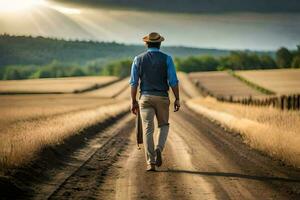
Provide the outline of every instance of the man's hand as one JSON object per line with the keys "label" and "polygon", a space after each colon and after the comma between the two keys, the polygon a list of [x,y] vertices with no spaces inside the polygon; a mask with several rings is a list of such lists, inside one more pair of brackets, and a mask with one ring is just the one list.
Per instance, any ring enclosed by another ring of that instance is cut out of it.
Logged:
{"label": "man's hand", "polygon": [[131,111],[135,116],[137,114],[139,107],[138,102],[136,101],[132,101],[131,107]]}
{"label": "man's hand", "polygon": [[179,90],[178,83],[176,86],[172,87],[171,87],[174,94],[176,101],[175,99],[174,106],[174,112],[177,112],[180,108],[179,94]]}
{"label": "man's hand", "polygon": [[176,99],[174,103],[174,112],[175,112],[179,111],[180,107],[180,103],[179,99]]}

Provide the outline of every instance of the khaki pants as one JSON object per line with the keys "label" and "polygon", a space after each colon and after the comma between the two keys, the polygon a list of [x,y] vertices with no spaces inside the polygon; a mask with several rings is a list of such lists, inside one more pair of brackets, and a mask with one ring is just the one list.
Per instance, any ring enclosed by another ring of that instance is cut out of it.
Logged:
{"label": "khaki pants", "polygon": [[169,109],[170,101],[168,97],[157,96],[151,95],[142,95],[139,103],[143,129],[143,137],[147,164],[155,164],[155,153],[153,136],[154,132],[154,115],[157,119],[159,132],[158,137],[158,143],[156,146],[161,152],[163,151],[168,134],[169,130]]}

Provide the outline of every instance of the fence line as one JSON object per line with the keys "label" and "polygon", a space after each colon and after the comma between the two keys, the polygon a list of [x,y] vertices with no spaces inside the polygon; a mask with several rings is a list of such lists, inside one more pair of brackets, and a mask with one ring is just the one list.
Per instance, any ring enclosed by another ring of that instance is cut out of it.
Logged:
{"label": "fence line", "polygon": [[202,95],[206,96],[210,96],[215,98],[219,101],[223,102],[238,103],[245,105],[264,106],[270,106],[283,110],[300,110],[300,94],[278,95],[269,95],[258,97],[254,97],[250,95],[246,97],[241,97],[230,95],[224,96],[220,95],[216,95],[212,93],[199,83],[199,81],[196,81],[195,84],[202,94]]}

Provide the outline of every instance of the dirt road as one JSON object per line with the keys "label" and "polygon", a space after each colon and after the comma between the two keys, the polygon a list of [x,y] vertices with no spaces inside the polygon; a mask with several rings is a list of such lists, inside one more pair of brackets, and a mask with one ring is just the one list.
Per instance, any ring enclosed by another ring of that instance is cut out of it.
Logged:
{"label": "dirt road", "polygon": [[[223,199],[300,199],[300,170],[290,167],[259,152],[250,148],[242,142],[240,135],[226,131],[218,125],[204,117],[197,114],[183,105],[181,110],[176,113],[171,112],[170,122],[171,128],[165,149],[163,153],[163,165],[155,172],[145,172],[146,167],[143,149],[138,150],[135,142],[134,123],[134,117],[129,113],[108,121],[106,124],[99,124],[86,130],[57,147],[47,149],[34,164],[15,175],[16,185],[22,186],[20,191],[12,192],[15,187],[8,184],[6,180],[0,180],[1,189],[0,194],[0,199],[103,199],[107,200],[118,199],[132,200],[137,199],[161,199],[165,200],[174,199]],[[186,81],[187,90],[182,88],[181,96],[186,99],[198,94]],[[128,88],[116,98],[128,98]]]}
{"label": "dirt road", "polygon": [[[164,160],[163,166],[156,172],[145,172],[144,149],[138,150],[135,144],[133,129],[130,125],[134,122],[130,120],[118,128],[119,133],[111,140],[102,147],[98,149],[96,153],[61,184],[56,189],[48,198],[53,199],[152,199],[300,199],[300,171],[283,165],[279,162],[269,158],[243,144],[241,138],[236,134],[226,132],[215,124],[183,107],[181,112],[171,114],[171,130],[163,156]],[[125,125],[132,128],[124,129]]]}

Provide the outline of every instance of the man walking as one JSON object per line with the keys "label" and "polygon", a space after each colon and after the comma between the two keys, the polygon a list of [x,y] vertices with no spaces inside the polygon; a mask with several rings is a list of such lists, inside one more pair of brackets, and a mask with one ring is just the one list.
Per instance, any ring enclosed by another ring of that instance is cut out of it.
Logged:
{"label": "man walking", "polygon": [[[147,166],[147,171],[155,171],[155,166],[160,167],[162,164],[162,151],[163,151],[169,130],[169,108],[170,102],[168,94],[169,86],[171,87],[175,97],[174,108],[174,112],[178,111],[180,107],[178,81],[172,58],[159,50],[161,43],[165,39],[160,34],[153,32],[143,38],[144,41],[148,49],[147,51],[135,57],[132,65],[130,82],[131,88],[131,95],[132,101],[131,110],[133,114],[137,114],[139,108],[140,109],[143,131],[143,138],[145,150]],[[154,119],[155,115],[157,120],[159,132],[158,139],[158,143],[155,148],[153,139],[154,129]],[[140,82],[140,97],[139,104],[136,98],[137,89]]]}

